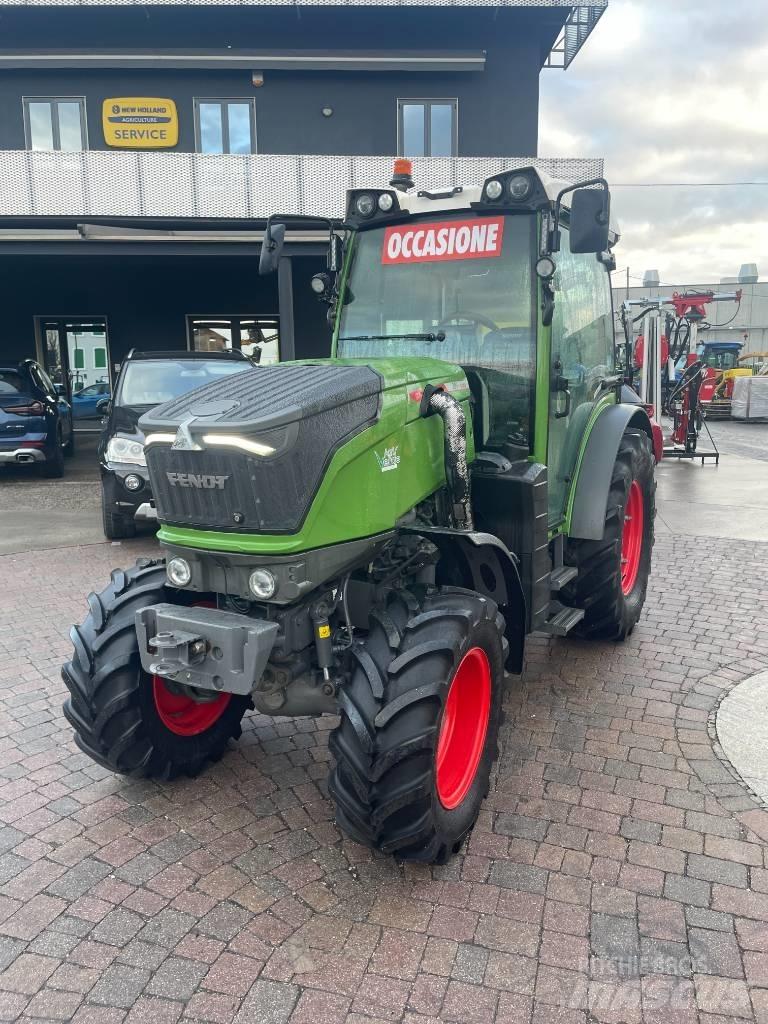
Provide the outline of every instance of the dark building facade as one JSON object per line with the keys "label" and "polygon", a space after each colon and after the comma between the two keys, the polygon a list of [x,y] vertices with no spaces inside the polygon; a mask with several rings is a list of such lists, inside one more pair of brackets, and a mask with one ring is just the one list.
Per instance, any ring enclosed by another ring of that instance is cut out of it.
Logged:
{"label": "dark building facade", "polygon": [[[568,66],[600,16],[608,0],[569,5],[548,0],[413,4],[244,3],[234,6],[210,4],[0,4],[0,276],[6,296],[0,362],[35,354],[45,362],[58,344],[63,372],[75,388],[108,378],[129,348],[214,347],[267,338],[269,359],[324,354],[329,341],[323,312],[307,288],[324,255],[321,235],[293,231],[277,278],[260,280],[255,272],[264,220],[271,211],[337,214],[347,186],[385,180],[395,154],[415,157],[417,181],[427,186],[479,180],[500,166],[529,162],[537,152],[539,74],[544,66]],[[570,178],[580,170],[552,160],[550,169]]]}

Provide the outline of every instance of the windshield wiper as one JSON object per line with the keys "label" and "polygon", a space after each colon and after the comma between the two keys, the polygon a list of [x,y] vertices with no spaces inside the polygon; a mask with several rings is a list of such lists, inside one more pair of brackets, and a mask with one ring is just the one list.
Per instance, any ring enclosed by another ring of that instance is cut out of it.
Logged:
{"label": "windshield wiper", "polygon": [[366,335],[342,337],[337,340],[342,341],[355,341],[384,340],[396,339],[405,340],[420,340],[429,342],[440,341],[445,341],[446,335],[442,330],[435,333],[428,332],[416,333],[400,333],[373,335]]}

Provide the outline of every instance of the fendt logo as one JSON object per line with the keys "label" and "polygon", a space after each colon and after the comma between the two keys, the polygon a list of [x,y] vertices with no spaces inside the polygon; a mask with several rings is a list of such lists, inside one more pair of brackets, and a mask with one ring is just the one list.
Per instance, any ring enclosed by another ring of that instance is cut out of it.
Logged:
{"label": "fendt logo", "polygon": [[170,472],[166,472],[167,478],[171,486],[198,489],[224,489],[225,482],[229,479],[229,475],[211,475],[188,473]]}

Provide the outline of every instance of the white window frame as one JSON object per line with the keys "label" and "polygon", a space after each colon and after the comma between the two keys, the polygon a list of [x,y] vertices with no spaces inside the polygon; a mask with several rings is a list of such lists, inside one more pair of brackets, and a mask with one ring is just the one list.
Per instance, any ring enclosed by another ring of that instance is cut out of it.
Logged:
{"label": "white window frame", "polygon": [[[206,103],[217,104],[221,106],[232,104],[248,104],[250,121],[252,149],[250,154],[256,154],[258,150],[258,144],[256,114],[256,106],[254,97],[220,96],[203,96],[193,98],[193,110],[195,145],[196,152],[203,153],[200,126],[200,104]],[[222,117],[222,142],[229,146],[229,129],[228,118]],[[231,154],[225,147],[223,155],[244,155],[242,154]]]}
{"label": "white window frame", "polygon": [[[86,97],[82,96],[22,96],[22,107],[26,150],[45,153],[45,150],[33,150],[31,132],[31,125],[29,113],[29,103],[48,103],[56,106],[60,103],[67,103],[78,102],[80,109],[80,120],[82,148],[80,152],[89,150]],[[77,152],[79,151],[62,150],[60,144],[60,134],[58,112],[56,112],[56,116],[52,118],[52,136],[54,148],[48,152]]]}

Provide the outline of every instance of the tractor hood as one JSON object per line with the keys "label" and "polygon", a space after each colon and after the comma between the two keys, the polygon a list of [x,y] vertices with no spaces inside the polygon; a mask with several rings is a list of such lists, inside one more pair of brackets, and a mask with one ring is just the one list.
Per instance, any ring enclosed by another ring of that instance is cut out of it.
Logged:
{"label": "tractor hood", "polygon": [[342,444],[378,420],[383,378],[368,366],[282,364],[215,382],[158,407],[141,417],[140,425],[146,436],[146,458],[160,521],[174,525],[239,532],[293,533],[301,525],[331,457]]}

